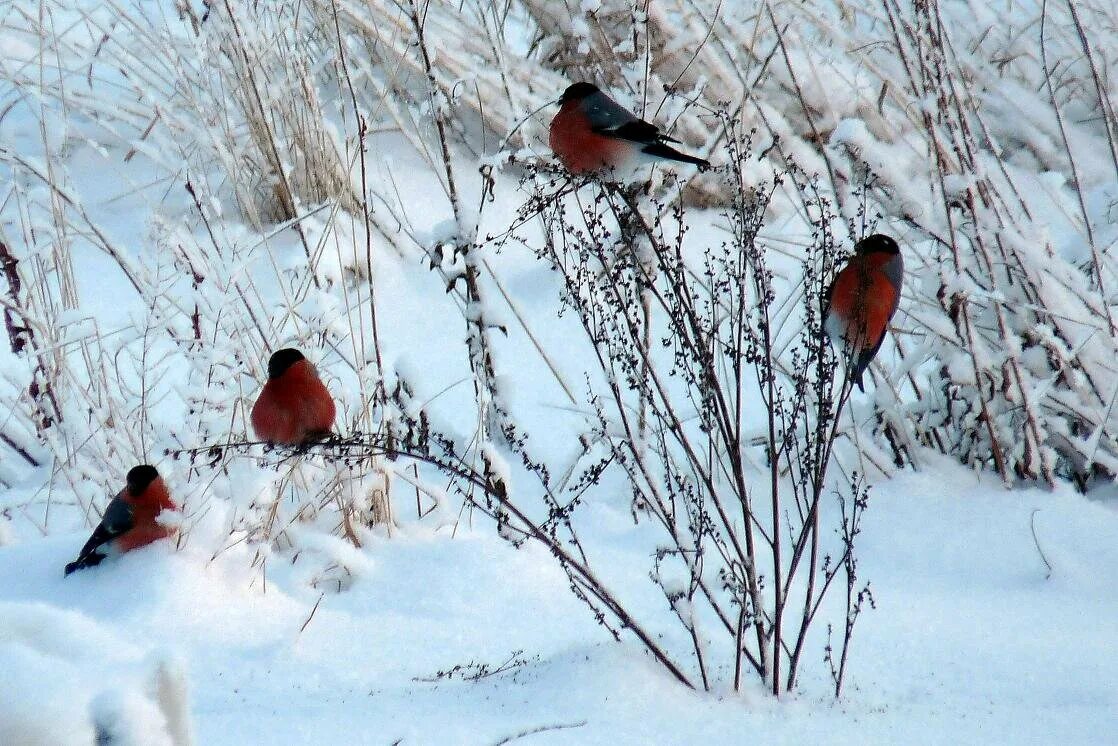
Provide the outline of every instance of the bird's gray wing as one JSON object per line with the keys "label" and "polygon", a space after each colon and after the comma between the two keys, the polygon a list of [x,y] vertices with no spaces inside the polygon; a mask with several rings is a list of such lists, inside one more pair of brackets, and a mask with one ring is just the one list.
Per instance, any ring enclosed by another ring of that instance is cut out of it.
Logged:
{"label": "bird's gray wing", "polygon": [[132,528],[134,524],[134,518],[132,506],[119,495],[111,500],[104,513],[100,523],[82,549],[76,561],[70,565],[78,568],[91,564],[95,564],[100,558],[95,561],[90,562],[101,547]]}
{"label": "bird's gray wing", "polygon": [[591,127],[595,132],[612,134],[618,130],[633,126],[633,123],[642,124],[655,130],[653,126],[641,120],[630,111],[619,104],[607,95],[599,91],[587,96],[582,102],[583,109]]}

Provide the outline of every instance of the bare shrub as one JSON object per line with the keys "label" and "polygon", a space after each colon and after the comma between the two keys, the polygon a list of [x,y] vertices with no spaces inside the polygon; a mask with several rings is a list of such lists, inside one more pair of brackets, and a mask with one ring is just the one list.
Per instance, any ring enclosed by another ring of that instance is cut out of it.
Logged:
{"label": "bare shrub", "polygon": [[[794,687],[810,625],[834,579],[846,572],[848,590],[856,595],[853,546],[866,489],[857,473],[833,486],[848,499],[840,521],[842,542],[831,547],[819,514],[833,482],[827,479],[841,413],[852,383],[836,373],[836,360],[820,328],[826,291],[839,259],[833,229],[842,225],[813,182],[794,170],[767,184],[748,184],[745,174],[753,157],[748,142],[728,122],[730,162],[723,177],[738,194],[725,213],[729,237],[720,247],[687,246],[688,223],[681,200],[640,202],[635,190],[606,183],[589,183],[590,200],[555,199],[570,188],[561,182],[541,180],[524,210],[537,213],[546,226],[545,244],[536,251],[561,273],[564,304],[577,315],[602,371],[591,382],[591,402],[598,421],[590,439],[599,444],[601,463],[610,463],[626,472],[636,516],[646,515],[663,528],[667,542],[656,550],[652,576],[692,641],[694,659],[703,688],[710,686],[709,638],[722,633],[729,644],[735,689],[741,685],[743,669],[751,669],[776,692]],[[813,195],[801,205],[815,232],[804,262],[799,314],[784,314],[787,301],[777,293],[762,232],[773,193],[785,179],[796,183],[799,193]],[[852,629],[853,616],[842,642],[843,659]],[[836,691],[841,685],[841,665],[836,674]],[[766,467],[750,465],[751,454]]]}

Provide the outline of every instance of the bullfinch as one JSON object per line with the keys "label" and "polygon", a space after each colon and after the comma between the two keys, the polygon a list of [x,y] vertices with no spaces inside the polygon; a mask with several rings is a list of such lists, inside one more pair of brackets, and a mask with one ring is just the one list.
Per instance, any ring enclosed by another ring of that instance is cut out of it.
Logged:
{"label": "bullfinch", "polygon": [[903,276],[903,260],[896,240],[881,234],[875,234],[862,239],[855,245],[855,254],[836,276],[827,293],[827,304],[823,321],[824,329],[833,342],[842,349],[850,377],[864,393],[862,377],[870,362],[879,350],[899,302]]}
{"label": "bullfinch", "polygon": [[559,100],[561,108],[550,124],[549,146],[570,173],[581,174],[604,170],[628,171],[646,162],[668,160],[693,164],[705,169],[711,165],[706,160],[685,154],[666,144],[680,142],[663,133],[658,127],[639,118],[590,83],[580,82],[567,87]]}
{"label": "bullfinch", "polygon": [[65,574],[97,565],[108,556],[114,556],[174,535],[176,527],[162,525],[156,521],[161,512],[178,510],[156,468],[146,464],[135,467],[128,472],[125,487],[109,503],[98,526],[81,550],[77,559],[65,566]]}
{"label": "bullfinch", "polygon": [[268,365],[268,378],[251,411],[251,422],[258,439],[280,445],[300,445],[329,436],[335,420],[335,404],[329,392],[319,377],[315,368],[298,350],[288,348],[280,350],[271,355]]}

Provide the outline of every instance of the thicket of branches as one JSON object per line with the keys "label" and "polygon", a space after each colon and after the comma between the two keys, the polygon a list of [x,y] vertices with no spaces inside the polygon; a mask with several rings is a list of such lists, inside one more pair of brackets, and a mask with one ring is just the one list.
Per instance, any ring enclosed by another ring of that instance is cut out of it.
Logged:
{"label": "thicket of branches", "polygon": [[[853,388],[821,330],[826,293],[841,258],[835,230],[847,230],[813,180],[793,168],[759,184],[746,177],[756,156],[734,123],[725,122],[730,164],[720,176],[731,199],[724,212],[728,237],[718,246],[691,246],[686,239],[689,223],[682,200],[641,199],[641,186],[537,178],[519,217],[543,219],[546,229],[542,244],[521,238],[561,275],[564,307],[575,314],[593,347],[601,376],[588,379],[594,415],[588,457],[596,460],[574,489],[611,466],[625,472],[635,519],[644,515],[664,530],[650,573],[691,642],[694,669],[704,689],[726,674],[736,691],[750,670],[777,693],[794,688],[813,623],[832,585],[845,586],[846,602],[838,643],[827,649],[837,695],[841,690],[854,623],[871,594],[856,574],[855,542],[868,490],[858,471],[829,477],[841,414]],[[770,201],[783,182],[794,182],[813,230],[802,264],[801,291],[794,299],[776,281],[762,230],[771,223]],[[578,497],[565,503],[564,521],[578,506]],[[823,507],[837,496],[838,510]]]}

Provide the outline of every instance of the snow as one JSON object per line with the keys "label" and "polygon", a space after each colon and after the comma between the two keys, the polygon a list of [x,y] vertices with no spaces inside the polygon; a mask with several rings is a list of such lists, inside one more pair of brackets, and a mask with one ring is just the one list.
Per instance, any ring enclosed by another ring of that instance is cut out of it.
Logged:
{"label": "snow", "polygon": [[[808,682],[808,692],[775,702],[762,692],[696,694],[682,689],[632,646],[612,643],[566,589],[566,579],[543,550],[530,544],[515,550],[488,529],[431,530],[419,524],[366,545],[366,568],[345,593],[322,595],[295,581],[300,562],[270,565],[266,589],[249,567],[249,551],[240,546],[213,559],[197,551],[158,544],[64,579],[60,570],[84,537],[71,533],[0,548],[0,625],[4,630],[5,694],[0,700],[0,723],[33,723],[61,744],[86,738],[95,714],[107,711],[159,714],[136,679],[149,655],[174,653],[189,670],[190,710],[198,743],[293,742],[490,743],[534,726],[585,724],[537,737],[552,743],[739,743],[743,733],[761,734],[772,743],[960,742],[983,743],[1103,742],[1118,726],[1118,582],[1117,512],[1065,489],[1016,493],[943,459],[876,487],[862,539],[862,571],[871,580],[877,609],[864,614],[856,633],[849,693],[834,704],[819,681]],[[622,509],[596,506],[611,563],[640,568],[641,534]],[[497,667],[515,655],[525,663],[474,682],[452,677],[428,682],[440,671],[472,662]],[[1032,537],[1029,517],[1036,508],[1036,536],[1053,569],[1050,578]],[[123,681],[92,700],[78,682],[102,688],[113,678]]]}
{"label": "snow", "polygon": [[[144,676],[162,668],[149,637],[136,644],[131,638],[133,631],[121,629],[119,622],[107,626],[83,613],[71,610],[68,604],[29,600],[0,602],[0,627],[6,634],[0,648],[0,665],[6,673],[0,685],[0,742],[30,746],[92,743],[95,732],[110,734],[121,744],[171,744],[167,720],[145,684]],[[13,576],[5,579],[13,591],[18,584]]]}

